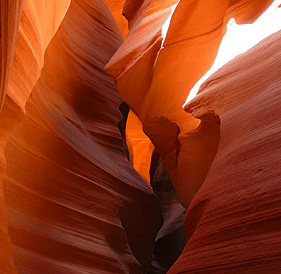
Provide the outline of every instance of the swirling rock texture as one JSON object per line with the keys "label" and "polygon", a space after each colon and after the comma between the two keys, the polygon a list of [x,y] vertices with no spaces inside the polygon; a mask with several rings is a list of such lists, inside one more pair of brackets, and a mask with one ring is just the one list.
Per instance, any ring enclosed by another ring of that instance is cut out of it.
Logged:
{"label": "swirling rock texture", "polygon": [[162,219],[159,202],[148,185],[133,168],[126,157],[123,147],[123,141],[117,125],[122,119],[119,109],[122,101],[112,78],[104,72],[104,67],[123,40],[121,33],[108,7],[104,1],[73,0],[59,29],[46,50],[44,66],[39,79],[26,105],[26,119],[13,133],[6,147],[7,168],[4,189],[8,218],[8,226],[13,248],[13,255],[18,273],[141,273],[150,267],[155,236],[162,223]]}
{"label": "swirling rock texture", "polygon": [[[280,32],[268,38],[249,52],[229,63],[207,81],[195,99],[182,108],[191,88],[212,65],[229,19],[234,17],[238,23],[252,23],[274,0],[179,0],[128,0],[124,1],[104,0],[67,0],[59,1],[19,0],[7,1],[1,0],[1,31],[0,196],[0,273],[166,273],[228,273],[278,273],[280,267],[280,204],[278,180],[280,176]],[[162,27],[175,8],[167,35],[162,35]],[[128,113],[128,105],[131,109],[125,134],[125,123]],[[181,255],[177,258],[185,243],[182,237],[186,237],[186,245]],[[183,226],[183,217],[185,210],[185,236]],[[150,139],[143,136],[141,126]],[[156,150],[151,160],[153,144]],[[128,160],[134,164],[136,171]]]}
{"label": "swirling rock texture", "polygon": [[281,122],[280,118],[281,108],[281,81],[280,77],[281,65],[281,30],[266,39],[245,54],[239,56],[219,70],[202,85],[198,95],[185,106],[185,110],[199,118],[214,112],[220,121],[220,142],[218,151],[205,180],[202,186],[195,196],[187,211],[185,219],[187,244],[182,254],[169,273],[279,273],[281,268],[281,246],[280,242],[281,230],[280,216],[281,210],[280,192],[281,160]]}
{"label": "swirling rock texture", "polygon": [[[180,1],[175,9],[165,41],[163,42],[162,31],[162,25],[168,17],[177,1],[167,1],[145,0],[140,7],[132,4],[133,0],[125,3],[124,12],[129,21],[130,32],[126,40],[119,48],[106,67],[106,71],[113,76],[116,81],[117,87],[122,97],[143,123],[144,132],[149,136],[160,155],[170,175],[179,199],[182,204],[187,207],[204,180],[216,152],[216,146],[209,148],[207,144],[205,156],[209,160],[202,163],[197,155],[201,153],[201,145],[203,141],[199,138],[191,143],[189,132],[198,128],[200,121],[184,111],[182,107],[191,89],[195,84],[212,65],[225,30],[225,26],[230,18],[234,17],[238,23],[251,23],[274,1],[263,1],[259,0],[249,1],[240,0],[232,1]],[[207,138],[212,138],[212,134]]]}
{"label": "swirling rock texture", "polygon": [[51,38],[52,38],[65,14],[71,0],[63,0],[58,4],[51,0],[44,1],[36,0],[15,0],[11,1],[1,0],[1,65],[0,118],[0,232],[0,264],[2,273],[15,273],[15,269],[11,253],[11,247],[7,229],[6,213],[4,200],[2,183],[5,166],[4,148],[11,132],[23,117],[25,111],[24,106],[29,95],[40,74],[43,63],[44,52]]}
{"label": "swirling rock texture", "polygon": [[128,26],[128,22],[126,18],[122,15],[123,9],[124,3],[125,5],[125,0],[120,1],[110,0],[106,0],[106,2],[108,5],[115,19],[124,38],[126,38],[128,34],[129,31]]}

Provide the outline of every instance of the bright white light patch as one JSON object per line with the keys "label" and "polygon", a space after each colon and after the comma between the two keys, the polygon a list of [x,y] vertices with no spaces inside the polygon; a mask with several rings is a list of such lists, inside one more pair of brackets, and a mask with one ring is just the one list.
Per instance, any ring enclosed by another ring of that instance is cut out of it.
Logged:
{"label": "bright white light patch", "polygon": [[281,29],[281,8],[277,8],[281,4],[281,0],[276,0],[253,24],[237,25],[234,19],[229,20],[227,31],[222,41],[219,49],[218,54],[213,65],[209,71],[200,79],[192,89],[187,99],[185,104],[195,97],[198,91],[201,84],[212,74],[219,68],[232,59],[236,56],[246,51],[254,46],[266,37],[277,31]]}
{"label": "bright white light patch", "polygon": [[162,36],[163,38],[162,47],[163,49],[163,44],[165,40],[167,33],[170,23],[172,16],[180,0],[173,6],[172,11],[170,15],[163,25],[162,28]]}

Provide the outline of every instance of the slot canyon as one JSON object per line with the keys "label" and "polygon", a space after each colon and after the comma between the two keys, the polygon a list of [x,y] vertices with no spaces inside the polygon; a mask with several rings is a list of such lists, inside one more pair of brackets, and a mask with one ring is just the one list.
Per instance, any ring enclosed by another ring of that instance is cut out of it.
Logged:
{"label": "slot canyon", "polygon": [[[203,82],[196,96],[192,100],[187,99],[193,87],[213,65],[230,19],[234,19],[237,24],[253,24],[271,5],[275,0],[11,0],[0,0],[1,20],[0,159],[0,274],[170,274],[199,273],[268,274],[281,272],[281,30],[273,33],[248,50],[225,64]],[[163,33],[163,26],[169,22],[167,32]]]}

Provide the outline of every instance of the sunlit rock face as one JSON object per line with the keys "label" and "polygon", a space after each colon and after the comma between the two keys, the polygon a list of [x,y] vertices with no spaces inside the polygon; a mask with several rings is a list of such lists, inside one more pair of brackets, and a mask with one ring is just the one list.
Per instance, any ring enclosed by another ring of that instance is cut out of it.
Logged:
{"label": "sunlit rock face", "polygon": [[168,273],[279,273],[281,265],[280,224],[281,204],[280,200],[281,152],[281,122],[280,118],[281,108],[281,31],[267,38],[248,52],[239,56],[220,69],[202,85],[198,95],[184,109],[199,118],[210,113],[216,113],[220,121],[220,141],[218,151],[204,183],[196,195],[187,211],[185,219],[187,244],[179,259]]}
{"label": "sunlit rock face", "polygon": [[13,256],[18,273],[138,273],[147,272],[151,267],[155,236],[162,223],[160,204],[150,187],[133,168],[125,154],[122,137],[118,125],[122,118],[119,108],[122,102],[113,80],[104,70],[105,65],[123,41],[121,33],[108,7],[104,1],[73,0],[59,29],[46,50],[44,65],[41,75],[26,105],[26,118],[13,133],[6,147],[5,153],[7,160],[6,178],[4,184],[4,190],[8,219],[8,227],[13,249]]}
{"label": "sunlit rock face", "polygon": [[151,184],[150,179],[150,175],[151,159],[154,147],[151,141],[143,131],[141,122],[135,114],[130,110],[128,117],[126,125],[126,141],[128,146],[130,162],[132,163],[134,167],[137,171],[148,184]]}
{"label": "sunlit rock face", "polygon": [[164,43],[161,33],[162,24],[168,17],[177,1],[168,1],[146,0],[140,6],[134,5],[128,0],[129,9],[124,8],[124,13],[128,13],[130,31],[128,37],[112,58],[106,67],[106,71],[114,77],[119,91],[122,97],[142,122],[144,131],[150,138],[161,156],[162,160],[170,175],[181,204],[187,207],[204,180],[217,149],[216,145],[206,151],[205,158],[209,158],[202,163],[197,155],[201,153],[197,148],[205,141],[199,136],[194,144],[190,144],[190,132],[197,129],[200,123],[200,119],[195,119],[190,113],[186,113],[182,108],[191,88],[207,71],[211,66],[214,60],[228,21],[232,17],[236,18],[238,23],[251,23],[274,1],[251,1],[239,0],[233,1],[218,0],[206,1],[179,1],[171,20],[170,26]]}

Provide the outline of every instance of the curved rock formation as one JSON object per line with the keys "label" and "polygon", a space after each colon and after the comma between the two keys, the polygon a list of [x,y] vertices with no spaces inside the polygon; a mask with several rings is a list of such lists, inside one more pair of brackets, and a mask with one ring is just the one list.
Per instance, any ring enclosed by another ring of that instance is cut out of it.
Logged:
{"label": "curved rock formation", "polygon": [[200,120],[196,119],[190,114],[184,112],[182,107],[192,87],[212,65],[225,30],[225,26],[230,18],[235,17],[239,23],[249,23],[256,19],[273,1],[269,0],[265,1],[258,0],[252,1],[241,0],[229,1],[180,1],[173,14],[168,32],[162,48],[161,28],[163,23],[169,16],[176,1],[147,1],[143,2],[140,8],[131,6],[129,20],[130,32],[126,40],[111,59],[106,68],[107,72],[113,76],[123,99],[141,120],[143,124],[145,133],[149,136],[162,158],[164,164],[169,172],[180,201],[186,208],[202,184],[217,150],[208,152],[209,161],[201,169],[200,174],[194,167],[193,147],[189,143],[189,133],[200,125]]}
{"label": "curved rock formation", "polygon": [[[66,0],[62,1],[58,4],[51,0],[42,2],[38,0],[25,0],[22,8],[22,12],[18,12],[14,20],[18,21],[20,17],[19,29],[13,28],[14,35],[10,30],[7,34],[16,36],[16,32],[18,31],[17,44],[15,50],[14,57],[12,60],[12,54],[10,55],[13,63],[9,79],[7,94],[24,112],[24,107],[27,99],[33,87],[40,75],[40,71],[43,65],[44,53],[49,42],[52,38],[62,20],[71,0]],[[9,10],[14,9],[11,6]]]}
{"label": "curved rock formation", "polygon": [[123,147],[123,141],[117,125],[122,118],[118,107],[122,102],[112,78],[105,73],[104,67],[123,40],[121,33],[105,1],[76,0],[71,3],[69,10],[46,52],[44,66],[40,78],[32,92],[26,107],[27,116],[23,123],[16,129],[6,147],[7,167],[4,189],[8,215],[9,233],[13,247],[13,254],[18,273],[141,273],[149,270],[154,246],[154,239],[162,220],[159,203],[151,189],[133,168],[127,159]]}
{"label": "curved rock formation", "polygon": [[153,189],[160,201],[163,215],[163,224],[156,237],[156,243],[154,249],[154,259],[153,264],[156,273],[166,273],[180,255],[185,245],[185,234],[184,217],[186,210],[179,202],[175,193],[169,174],[163,165],[159,154],[154,150],[152,157],[150,173],[151,181],[151,185]]}
{"label": "curved rock formation", "polygon": [[183,273],[279,273],[281,265],[280,224],[281,205],[280,201],[281,151],[281,123],[280,119],[281,107],[281,30],[261,42],[254,48],[234,59],[215,73],[202,85],[198,95],[186,105],[185,110],[192,113],[197,118],[214,113],[220,118],[220,140],[218,152],[212,164],[205,181],[193,200],[187,211],[185,219],[187,244],[179,259],[170,270],[168,274]]}
{"label": "curved rock formation", "polygon": [[[1,24],[0,156],[0,274],[40,273],[165,273],[180,253],[186,241],[185,250],[167,273],[277,273],[281,267],[280,224],[280,130],[280,56],[281,33],[276,33],[245,54],[225,66],[202,85],[200,92],[183,110],[182,106],[191,88],[213,63],[228,20],[234,16],[237,23],[252,23],[274,0],[193,0],[189,1],[167,0],[62,0],[0,0]],[[166,37],[162,30],[163,24],[172,14],[172,19]],[[154,154],[150,165],[153,144],[163,160]],[[184,232],[183,215],[187,207]],[[129,107],[135,114],[128,114]]]}
{"label": "curved rock formation", "polygon": [[1,52],[1,81],[0,104],[0,109],[2,109],[6,96],[8,83],[14,57],[15,53],[17,39],[23,2],[23,0],[17,1],[7,1],[3,0],[0,2],[1,6]]}
{"label": "curved rock formation", "polygon": [[108,5],[121,31],[124,38],[124,40],[127,36],[129,31],[128,26],[128,22],[126,18],[122,15],[124,4],[125,4],[125,0],[120,1],[110,0],[106,0],[106,2]]}
{"label": "curved rock formation", "polygon": [[141,121],[138,118],[132,111],[130,111],[128,117],[126,131],[126,140],[128,145],[130,161],[136,170],[149,185],[150,183],[150,176],[149,172],[151,164],[151,158],[154,148],[154,147],[150,139],[144,134]]}
{"label": "curved rock formation", "polygon": [[43,65],[43,58],[46,47],[56,31],[68,7],[70,0],[64,0],[57,3],[51,0],[43,2],[39,0],[17,0],[9,1],[1,0],[1,65],[0,116],[1,127],[0,132],[0,228],[1,232],[0,237],[0,263],[2,273],[15,273],[15,269],[11,253],[11,247],[7,229],[6,214],[2,186],[2,179],[5,168],[4,147],[9,136],[15,127],[24,116],[25,106],[26,101],[30,93],[40,74],[40,71]]}

